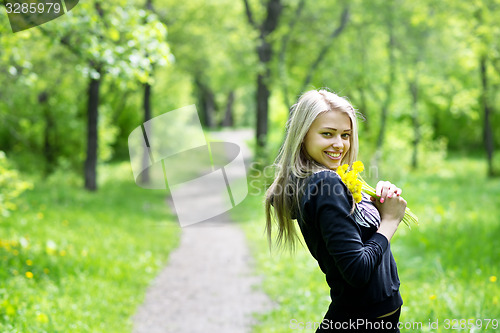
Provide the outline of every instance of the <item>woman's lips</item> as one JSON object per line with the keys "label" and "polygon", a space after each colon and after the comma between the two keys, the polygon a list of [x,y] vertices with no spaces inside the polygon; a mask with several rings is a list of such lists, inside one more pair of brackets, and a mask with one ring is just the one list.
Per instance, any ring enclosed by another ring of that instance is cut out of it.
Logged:
{"label": "woman's lips", "polygon": [[328,157],[329,158],[333,160],[340,160],[342,155],[342,152],[332,152],[326,151],[324,152]]}

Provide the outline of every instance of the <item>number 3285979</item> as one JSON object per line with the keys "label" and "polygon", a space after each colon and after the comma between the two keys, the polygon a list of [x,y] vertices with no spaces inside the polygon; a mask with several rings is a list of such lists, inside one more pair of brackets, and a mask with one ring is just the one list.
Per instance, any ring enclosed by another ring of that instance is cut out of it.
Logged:
{"label": "number 3285979", "polygon": [[471,319],[444,319],[444,328],[447,329],[457,330],[468,329],[482,329],[486,330],[490,328],[493,329],[497,329],[499,326],[499,321],[496,319],[475,319],[477,320]]}
{"label": "number 3285979", "polygon": [[43,3],[21,3],[15,2],[17,3],[6,3],[5,6],[8,14],[12,13],[16,14],[39,13],[39,14],[46,13],[59,13],[61,10],[61,5],[58,3],[53,3],[49,2]]}

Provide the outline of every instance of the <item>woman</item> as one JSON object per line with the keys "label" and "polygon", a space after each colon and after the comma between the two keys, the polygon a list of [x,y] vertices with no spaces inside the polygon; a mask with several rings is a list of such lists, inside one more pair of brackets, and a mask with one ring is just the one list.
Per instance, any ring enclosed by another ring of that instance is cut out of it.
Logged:
{"label": "woman", "polygon": [[402,190],[388,182],[378,182],[376,189],[378,200],[363,194],[362,201],[356,204],[352,195],[335,171],[341,165],[346,163],[351,166],[357,160],[358,142],[356,111],[346,99],[326,90],[313,90],[304,94],[292,108],[285,139],[276,161],[277,175],[266,196],[266,226],[268,239],[271,244],[272,217],[277,225],[277,245],[289,245],[293,250],[298,239],[293,219],[297,220],[304,239],[313,257],[317,260],[330,288],[331,304],[316,332],[334,331],[371,332],[399,332],[397,327],[402,301],[399,291],[399,280],[395,261],[391,252],[389,243],[404,215],[406,203],[400,195]]}

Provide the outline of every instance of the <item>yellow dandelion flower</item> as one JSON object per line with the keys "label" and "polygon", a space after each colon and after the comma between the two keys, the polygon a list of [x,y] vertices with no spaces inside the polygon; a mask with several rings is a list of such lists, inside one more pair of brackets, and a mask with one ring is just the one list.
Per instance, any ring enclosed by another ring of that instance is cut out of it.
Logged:
{"label": "yellow dandelion flower", "polygon": [[434,294],[433,294],[429,296],[429,298],[432,302],[433,301],[437,299],[437,296]]}
{"label": "yellow dandelion flower", "polygon": [[338,175],[342,178],[345,174],[347,170],[348,166],[349,165],[345,164],[340,166],[339,166],[336,171]]}
{"label": "yellow dandelion flower", "polygon": [[[367,184],[358,174],[364,170],[364,164],[360,161],[354,162],[350,171],[348,171],[349,167],[349,164],[344,164],[338,167],[336,171],[351,193],[356,203],[359,203],[362,199],[361,193],[363,192],[371,196],[376,198],[377,196],[374,188]],[[410,221],[418,225],[418,219],[416,215],[412,213],[408,207],[406,207],[404,216],[402,221],[410,228]]]}
{"label": "yellow dandelion flower", "polygon": [[361,201],[362,199],[362,195],[358,193],[357,193],[353,195],[355,202],[357,202],[357,203]]}
{"label": "yellow dandelion flower", "polygon": [[497,277],[495,276],[490,276],[489,281],[493,283],[497,281]]}
{"label": "yellow dandelion flower", "polygon": [[47,274],[51,271],[47,268],[44,268],[43,270],[45,274]]}
{"label": "yellow dandelion flower", "polygon": [[357,161],[353,163],[353,170],[358,173],[360,173],[364,171],[364,166],[362,162],[361,161]]}
{"label": "yellow dandelion flower", "polygon": [[26,263],[28,266],[32,266],[33,265],[33,261],[29,259],[27,261],[26,259]]}
{"label": "yellow dandelion flower", "polygon": [[337,172],[353,196],[356,203],[359,203],[362,199],[361,191],[362,189],[362,184],[358,177],[358,173],[363,170],[363,166],[362,162],[358,161],[360,163],[356,163],[356,167],[351,170],[347,172],[348,164],[344,164],[337,169]]}
{"label": "yellow dandelion flower", "polygon": [[34,275],[33,274],[33,273],[29,271],[25,273],[26,278],[31,279],[32,279]]}

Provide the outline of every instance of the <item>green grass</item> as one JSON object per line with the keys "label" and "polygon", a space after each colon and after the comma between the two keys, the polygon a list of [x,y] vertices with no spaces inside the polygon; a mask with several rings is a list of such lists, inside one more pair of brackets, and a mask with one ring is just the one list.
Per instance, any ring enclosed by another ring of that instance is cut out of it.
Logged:
{"label": "green grass", "polygon": [[166,206],[165,191],[154,191],[142,189],[135,185],[129,163],[100,166],[99,192],[91,193],[83,190],[79,176],[57,173],[47,181],[34,180],[34,189],[23,194],[17,210],[8,217],[0,219],[0,332],[115,332],[120,333],[131,331],[131,317],[143,299],[147,286],[165,264],[169,252],[177,245],[180,228]]}
{"label": "green grass", "polygon": [[[483,160],[458,157],[449,159],[439,166],[426,168],[418,172],[402,174],[396,179],[386,178],[404,189],[403,194],[413,212],[419,217],[420,225],[409,230],[403,223],[390,244],[398,265],[404,304],[400,321],[414,327],[407,332],[450,332],[452,327],[446,329],[444,320],[459,320],[448,324],[460,324],[460,319],[483,319],[483,328],[479,330],[452,330],[466,332],[500,332],[500,326],[495,329],[490,325],[485,331],[486,319],[500,319],[500,279],[500,238],[500,179],[486,179],[486,166]],[[274,250],[270,253],[263,233],[264,219],[262,204],[263,193],[255,190],[232,214],[240,219],[252,246],[258,272],[264,276],[264,289],[278,305],[273,311],[259,317],[260,323],[253,332],[290,332],[290,319],[306,323],[321,320],[329,304],[329,292],[323,274],[307,250],[301,246],[294,256]],[[431,328],[428,323],[439,320],[438,329]],[[420,327],[413,323],[423,323]]]}

